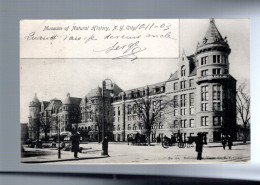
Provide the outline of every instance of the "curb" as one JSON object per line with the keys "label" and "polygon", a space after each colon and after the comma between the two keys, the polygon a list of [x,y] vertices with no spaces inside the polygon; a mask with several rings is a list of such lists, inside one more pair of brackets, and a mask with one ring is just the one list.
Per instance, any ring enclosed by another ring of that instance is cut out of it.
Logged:
{"label": "curb", "polygon": [[110,156],[101,156],[99,157],[86,157],[80,158],[64,159],[51,160],[35,161],[21,161],[21,163],[46,163],[55,162],[70,161],[83,160],[92,159],[107,158]]}

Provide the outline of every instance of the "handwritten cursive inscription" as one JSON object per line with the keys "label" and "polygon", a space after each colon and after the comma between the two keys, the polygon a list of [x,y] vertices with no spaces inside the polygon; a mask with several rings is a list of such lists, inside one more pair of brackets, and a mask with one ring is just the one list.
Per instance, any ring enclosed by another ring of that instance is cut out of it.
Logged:
{"label": "handwritten cursive inscription", "polygon": [[135,41],[137,42],[126,44],[121,45],[119,44],[121,43],[117,42],[111,46],[110,46],[107,48],[100,50],[92,50],[95,52],[103,52],[107,54],[111,52],[116,51],[116,53],[120,53],[119,56],[113,58],[113,60],[120,59],[128,58],[132,61],[136,60],[138,58],[137,54],[147,49],[145,48],[141,48],[139,45],[140,42],[139,41]]}

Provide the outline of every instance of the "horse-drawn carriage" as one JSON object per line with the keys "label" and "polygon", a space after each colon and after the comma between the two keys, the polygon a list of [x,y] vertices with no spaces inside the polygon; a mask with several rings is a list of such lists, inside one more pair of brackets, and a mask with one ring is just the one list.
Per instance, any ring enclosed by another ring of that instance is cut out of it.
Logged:
{"label": "horse-drawn carriage", "polygon": [[183,148],[188,147],[186,148],[193,147],[193,141],[194,143],[197,137],[193,136],[188,137],[188,139],[184,139],[184,141],[182,138],[178,137],[178,138],[173,136],[170,138],[169,138],[166,136],[165,136],[162,142],[162,147],[167,148],[170,146],[175,146],[176,142],[179,148]]}
{"label": "horse-drawn carriage", "polygon": [[146,136],[144,134],[136,133],[138,134],[133,134],[128,136],[128,146],[129,144],[130,143],[133,145],[144,145],[147,143]]}

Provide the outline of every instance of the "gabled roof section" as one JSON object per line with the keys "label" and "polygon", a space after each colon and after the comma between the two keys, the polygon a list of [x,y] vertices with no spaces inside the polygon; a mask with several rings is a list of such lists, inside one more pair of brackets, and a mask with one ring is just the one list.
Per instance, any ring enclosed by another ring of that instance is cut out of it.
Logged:
{"label": "gabled roof section", "polygon": [[169,79],[166,81],[172,81],[180,79],[178,77],[178,70],[173,74],[171,74]]}
{"label": "gabled roof section", "polygon": [[51,100],[51,101],[48,105],[45,110],[50,111],[54,109],[58,109],[57,110],[62,106],[62,104],[61,100],[54,99],[56,100]]}
{"label": "gabled roof section", "polygon": [[190,74],[189,77],[194,76],[198,75],[197,74],[197,68],[195,67]]}

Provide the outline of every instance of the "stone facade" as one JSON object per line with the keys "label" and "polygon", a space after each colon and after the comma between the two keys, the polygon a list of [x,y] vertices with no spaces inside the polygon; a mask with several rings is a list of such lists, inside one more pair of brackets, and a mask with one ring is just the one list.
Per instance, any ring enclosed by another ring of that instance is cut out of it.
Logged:
{"label": "stone facade", "polygon": [[[231,50],[226,39],[222,37],[217,28],[213,19],[211,19],[208,29],[202,41],[198,43],[195,54],[187,56],[183,51],[178,64],[178,70],[170,75],[169,79],[159,83],[124,91],[109,79],[104,80],[102,86],[91,90],[84,98],[73,98],[68,94],[66,99],[61,104],[60,100],[55,100],[45,103],[40,103],[36,96],[30,104],[30,110],[29,123],[33,123],[33,120],[37,120],[39,115],[45,111],[49,111],[53,116],[58,115],[58,121],[61,126],[61,131],[66,131],[73,124],[77,124],[78,130],[88,132],[88,139],[95,141],[100,140],[103,129],[110,139],[116,141],[126,141],[129,134],[143,133],[143,126],[139,124],[139,118],[136,112],[133,111],[135,100],[144,97],[155,97],[159,98],[163,101],[171,100],[174,104],[163,111],[163,122],[153,126],[151,137],[153,142],[158,137],[176,135],[179,130],[184,139],[190,136],[196,136],[199,132],[204,133],[208,142],[219,141],[222,134],[231,134],[235,139],[236,113],[236,80],[229,73],[229,55]],[[104,122],[105,127],[102,128]]]}

